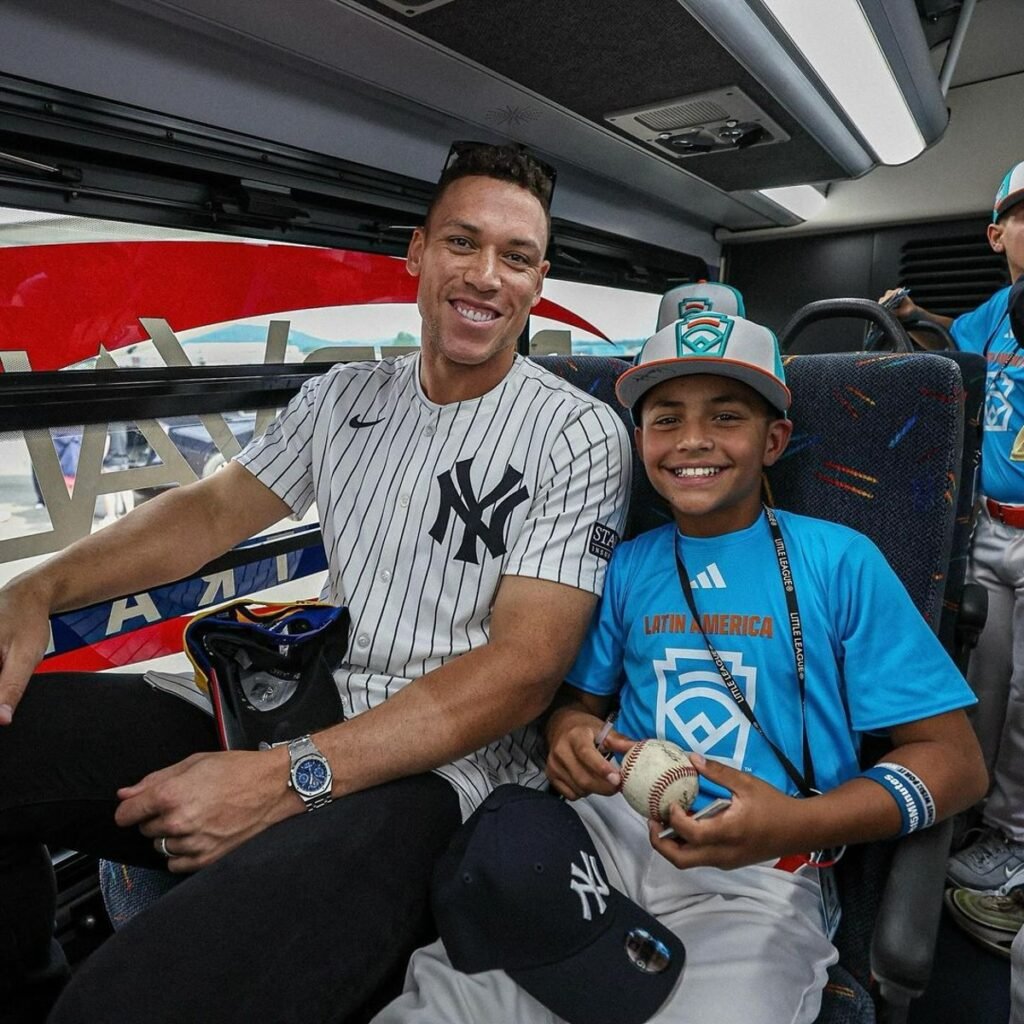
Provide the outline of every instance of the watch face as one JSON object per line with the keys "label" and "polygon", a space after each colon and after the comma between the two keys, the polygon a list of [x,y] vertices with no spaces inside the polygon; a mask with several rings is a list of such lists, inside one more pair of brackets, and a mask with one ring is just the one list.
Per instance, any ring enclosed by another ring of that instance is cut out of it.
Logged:
{"label": "watch face", "polygon": [[322,758],[313,756],[305,756],[295,764],[293,773],[295,788],[302,795],[317,795],[330,784],[330,776],[328,766]]}

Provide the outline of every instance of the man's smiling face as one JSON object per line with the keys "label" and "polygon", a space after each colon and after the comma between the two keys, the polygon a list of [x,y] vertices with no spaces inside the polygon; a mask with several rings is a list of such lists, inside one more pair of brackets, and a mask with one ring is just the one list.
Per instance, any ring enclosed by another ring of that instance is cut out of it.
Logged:
{"label": "man's smiling face", "polygon": [[414,233],[407,257],[408,272],[419,278],[418,303],[423,322],[422,346],[424,362],[444,365],[448,374],[457,366],[483,368],[493,363],[498,382],[511,365],[517,341],[532,307],[538,303],[548,264],[543,258],[547,242],[546,214],[538,199],[525,189],[513,183],[482,176],[471,176],[452,181],[434,208],[428,223]]}

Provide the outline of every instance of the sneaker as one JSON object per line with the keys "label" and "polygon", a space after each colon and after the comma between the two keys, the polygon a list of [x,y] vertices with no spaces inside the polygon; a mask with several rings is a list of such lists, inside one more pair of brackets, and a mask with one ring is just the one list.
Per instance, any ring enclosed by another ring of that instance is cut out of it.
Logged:
{"label": "sneaker", "polygon": [[1024,843],[1011,840],[996,829],[988,829],[972,844],[950,858],[947,865],[947,877],[958,887],[983,892],[995,891],[1005,895],[1013,888],[1024,885]]}
{"label": "sneaker", "polygon": [[1008,959],[1014,938],[1024,923],[1024,888],[1018,887],[1005,894],[978,892],[961,888],[946,889],[945,902],[955,922],[973,939],[985,947]]}

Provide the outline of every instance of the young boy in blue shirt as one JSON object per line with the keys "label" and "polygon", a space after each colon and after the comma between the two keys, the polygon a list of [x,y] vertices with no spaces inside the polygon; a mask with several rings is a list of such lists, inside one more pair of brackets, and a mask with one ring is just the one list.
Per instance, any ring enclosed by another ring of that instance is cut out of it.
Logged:
{"label": "young boy in blue shirt", "polygon": [[[618,398],[634,412],[636,442],[651,482],[671,507],[675,522],[617,547],[610,564],[604,595],[548,725],[548,776],[558,792],[572,801],[594,840],[611,885],[627,894],[687,943],[681,983],[652,1020],[677,1024],[782,1024],[814,1021],[834,951],[829,935],[835,919],[813,852],[910,832],[967,807],[985,790],[986,778],[980,751],[963,709],[975,698],[881,554],[868,539],[844,526],[762,507],[761,470],[781,457],[793,428],[786,415],[790,400],[775,336],[744,318],[697,312],[662,329],[646,343],[638,361],[617,383]],[[556,1021],[553,1015],[499,970],[467,976],[450,969],[440,942],[413,957],[405,993],[377,1021]],[[701,777],[694,813],[718,798],[730,801],[719,814],[702,818],[673,807],[668,824],[643,820],[621,797],[619,768],[604,755],[622,755],[647,736],[669,740],[688,750]],[[883,762],[863,773],[858,764],[859,736],[866,731],[887,731],[893,744]],[[615,701],[620,706],[613,731],[604,720]]]}

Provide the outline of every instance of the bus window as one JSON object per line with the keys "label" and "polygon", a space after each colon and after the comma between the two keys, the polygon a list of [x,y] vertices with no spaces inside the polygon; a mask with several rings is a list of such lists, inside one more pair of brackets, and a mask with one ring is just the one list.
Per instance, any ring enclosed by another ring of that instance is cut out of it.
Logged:
{"label": "bus window", "polygon": [[567,325],[536,314],[531,317],[531,354],[585,354],[631,358],[655,329],[660,295],[655,293],[568,281],[549,279],[545,284],[544,293],[546,297],[582,316],[595,330],[589,330],[583,325]]}

